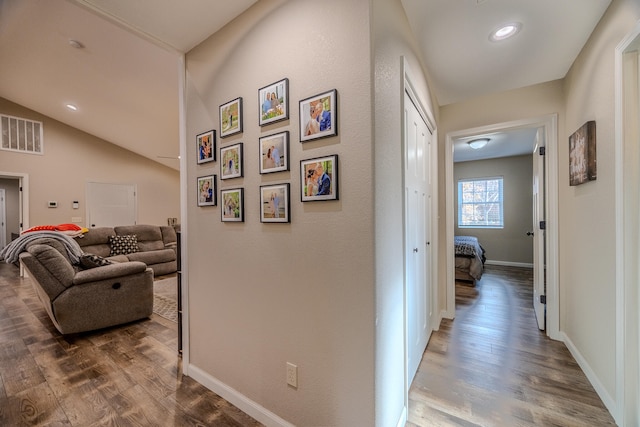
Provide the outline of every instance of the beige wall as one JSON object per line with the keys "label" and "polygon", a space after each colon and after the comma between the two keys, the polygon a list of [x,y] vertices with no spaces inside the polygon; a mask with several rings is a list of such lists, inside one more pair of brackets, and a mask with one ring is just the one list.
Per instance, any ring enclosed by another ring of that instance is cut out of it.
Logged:
{"label": "beige wall", "polygon": [[614,124],[614,53],[616,47],[632,29],[640,15],[640,4],[634,0],[614,0],[566,77],[566,131],[560,133],[560,141],[567,141],[569,135],[589,120],[596,120],[597,160],[597,180],[573,187],[568,186],[568,150],[559,150],[559,176],[564,179],[560,181],[559,198],[561,202],[560,217],[560,271],[561,329],[583,357],[602,387],[612,399],[616,399],[616,304],[615,179],[616,167],[614,144],[615,139]]}
{"label": "beige wall", "polygon": [[495,262],[509,264],[533,264],[533,238],[525,234],[532,229],[532,178],[533,172],[531,155],[519,156],[476,161],[454,163],[454,211],[457,216],[458,208],[457,183],[461,179],[497,177],[503,177],[503,203],[504,228],[498,229],[466,228],[458,228],[456,217],[454,231],[456,235],[472,235],[477,237],[485,250],[488,262]]}
{"label": "beige wall", "polygon": [[[0,152],[0,172],[25,173],[29,175],[29,226],[70,223],[73,217],[83,217],[79,225],[86,226],[86,182],[96,182],[136,184],[138,197],[138,223],[167,224],[167,217],[180,217],[179,196],[179,172],[150,160],[4,99],[0,97],[0,113],[43,122],[44,156],[4,151]],[[58,208],[47,208],[47,201],[58,201]],[[80,209],[74,210],[71,203],[76,200],[80,202]]]}
{"label": "beige wall", "polygon": [[[191,148],[198,133],[213,128],[220,130],[218,115],[220,105],[239,96],[244,100],[244,133],[217,141],[222,145],[244,142],[244,177],[218,183],[223,188],[244,187],[246,214],[244,223],[221,223],[220,207],[196,207],[196,177],[219,172],[219,162],[196,165],[195,149],[188,148],[187,169],[188,190],[187,253],[189,321],[190,326],[189,373],[208,385],[222,384],[233,389],[235,398],[261,406],[292,424],[337,426],[374,425],[374,241],[371,64],[371,47],[369,41],[369,1],[326,0],[320,8],[315,1],[284,2],[272,0],[260,2],[187,54],[187,140]],[[298,124],[298,100],[335,88],[338,92],[338,136],[300,144]],[[300,199],[299,160],[338,153],[340,176],[340,201],[302,203]],[[290,120],[263,127],[258,126],[258,88],[288,77]],[[260,176],[258,164],[258,137],[286,130],[290,132],[290,171]],[[291,224],[262,224],[259,219],[259,187],[271,183],[291,183]],[[285,362],[298,365],[299,388],[286,386]]]}

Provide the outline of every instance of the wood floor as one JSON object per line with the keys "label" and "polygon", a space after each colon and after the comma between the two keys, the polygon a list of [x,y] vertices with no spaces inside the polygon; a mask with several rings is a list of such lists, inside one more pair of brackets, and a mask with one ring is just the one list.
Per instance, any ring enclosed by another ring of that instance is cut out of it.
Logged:
{"label": "wood floor", "polygon": [[443,320],[439,331],[433,333],[411,388],[409,398],[409,427],[462,426],[559,426],[565,427],[615,426],[614,421],[585,376],[563,343],[551,340],[538,330],[532,305],[532,277],[529,269],[487,266],[487,270],[475,287],[456,282],[456,320]]}
{"label": "wood floor", "polygon": [[190,378],[182,376],[180,360],[177,354],[177,325],[154,314],[151,319],[96,332],[66,336],[60,335],[51,322],[27,279],[19,278],[17,267],[0,262],[0,426],[222,426],[260,426],[257,422],[232,405]]}

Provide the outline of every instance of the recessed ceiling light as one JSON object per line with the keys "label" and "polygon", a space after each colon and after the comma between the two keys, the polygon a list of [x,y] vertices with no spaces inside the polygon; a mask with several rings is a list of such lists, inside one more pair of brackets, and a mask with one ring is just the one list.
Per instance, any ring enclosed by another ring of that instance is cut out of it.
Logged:
{"label": "recessed ceiling light", "polygon": [[495,42],[504,40],[514,36],[520,31],[522,27],[521,23],[516,22],[514,23],[510,23],[502,26],[492,32],[489,37],[489,40]]}
{"label": "recessed ceiling light", "polygon": [[469,146],[473,149],[480,149],[487,145],[487,143],[491,140],[488,138],[478,138],[480,139],[475,139],[467,142]]}
{"label": "recessed ceiling light", "polygon": [[69,110],[76,111],[78,110],[78,107],[76,105],[72,104],[66,104],[66,106]]}

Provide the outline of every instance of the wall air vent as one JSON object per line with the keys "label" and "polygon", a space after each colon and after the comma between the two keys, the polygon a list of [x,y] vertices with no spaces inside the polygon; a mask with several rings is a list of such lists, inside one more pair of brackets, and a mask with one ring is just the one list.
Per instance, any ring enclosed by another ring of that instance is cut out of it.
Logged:
{"label": "wall air vent", "polygon": [[43,126],[42,122],[0,114],[0,129],[1,139],[0,150],[11,151],[33,154],[43,154]]}

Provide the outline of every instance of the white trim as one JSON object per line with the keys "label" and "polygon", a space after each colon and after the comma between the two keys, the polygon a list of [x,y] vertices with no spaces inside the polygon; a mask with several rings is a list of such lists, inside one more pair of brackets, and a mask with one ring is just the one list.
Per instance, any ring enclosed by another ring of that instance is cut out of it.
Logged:
{"label": "white trim", "polygon": [[534,266],[533,263],[511,262],[512,261],[489,260],[486,260],[485,265],[489,265],[506,266],[515,267],[528,268],[533,269]]}
{"label": "white trim", "polygon": [[564,332],[560,332],[561,341],[563,341],[573,357],[576,361],[599,396],[607,408],[612,408],[616,407],[614,398],[609,394],[604,386],[600,381],[598,377],[574,344]]}
{"label": "white trim", "polygon": [[[627,420],[627,415],[635,409],[626,407],[634,404],[631,402],[627,402],[626,393],[627,382],[635,380],[626,375],[626,365],[629,353],[634,353],[631,349],[627,348],[627,334],[634,332],[627,331],[626,324],[628,315],[625,308],[627,286],[638,286],[634,283],[626,284],[625,269],[625,240],[626,232],[624,228],[624,176],[623,103],[623,54],[640,35],[640,21],[638,21],[631,32],[619,43],[615,50],[615,75],[614,79],[615,95],[614,125],[615,129],[614,149],[615,168],[615,197],[616,261],[615,273],[616,287],[616,398],[610,405],[606,403],[616,422],[620,426],[635,425],[640,419],[640,407],[636,407],[635,420]],[[639,386],[637,377],[635,382],[636,394]],[[636,325],[636,334],[640,329],[640,325]],[[636,349],[635,354],[640,353],[640,349]],[[636,304],[640,305],[637,300]],[[636,369],[640,370],[640,366]]]}
{"label": "white trim", "polygon": [[182,296],[181,300],[182,304],[182,348],[183,374],[190,377],[190,333],[189,310],[189,277],[187,265],[188,255],[187,235],[188,225],[188,179],[187,172],[188,168],[187,161],[187,122],[186,113],[187,109],[186,72],[186,61],[184,53],[178,59],[179,124],[180,166],[180,198],[181,220],[180,230],[181,246],[181,292]]}
{"label": "white trim", "polygon": [[407,415],[407,408],[406,405],[403,409],[398,421],[396,425],[396,427],[404,427],[408,420]]}
{"label": "white trim", "polygon": [[189,369],[192,378],[237,407],[242,411],[268,427],[293,427],[295,426],[280,417],[247,397],[218,379],[210,375],[205,371],[197,366],[191,365]]}
{"label": "white trim", "polygon": [[559,299],[558,240],[558,135],[557,114],[551,114],[545,116],[502,123],[451,132],[446,135],[445,148],[445,179],[446,201],[445,211],[446,231],[446,283],[447,287],[446,308],[446,317],[451,319],[455,318],[455,289],[454,266],[454,219],[455,215],[453,195],[453,141],[457,138],[511,129],[524,128],[543,127],[545,132],[546,156],[547,167],[546,171],[545,190],[547,232],[546,246],[547,266],[547,334],[551,339],[559,340]]}

